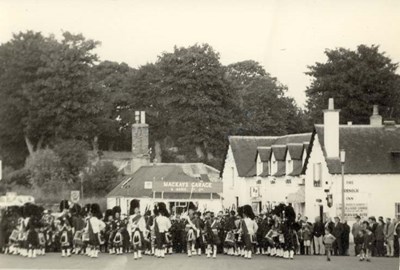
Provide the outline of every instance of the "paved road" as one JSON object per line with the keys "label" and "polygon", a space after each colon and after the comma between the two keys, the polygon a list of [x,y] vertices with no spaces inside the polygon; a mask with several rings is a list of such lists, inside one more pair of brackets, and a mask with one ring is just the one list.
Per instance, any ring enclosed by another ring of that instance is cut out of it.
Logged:
{"label": "paved road", "polygon": [[23,258],[18,256],[6,255],[0,254],[0,268],[15,269],[21,268],[32,269],[119,269],[136,269],[179,270],[197,269],[240,270],[251,270],[284,269],[308,270],[312,269],[335,270],[339,269],[344,270],[350,269],[375,270],[384,270],[399,269],[399,260],[396,258],[373,258],[371,263],[364,262],[360,262],[354,257],[333,257],[331,262],[327,262],[324,256],[299,256],[292,260],[287,260],[262,256],[254,256],[252,260],[221,255],[215,259],[208,259],[204,256],[198,256],[190,258],[181,254],[170,255],[163,259],[145,256],[143,259],[135,261],[132,254],[128,254],[119,256],[104,254],[100,254],[100,258],[94,259],[83,256],[75,256],[68,258],[63,258],[58,254],[53,253],[33,259]]}

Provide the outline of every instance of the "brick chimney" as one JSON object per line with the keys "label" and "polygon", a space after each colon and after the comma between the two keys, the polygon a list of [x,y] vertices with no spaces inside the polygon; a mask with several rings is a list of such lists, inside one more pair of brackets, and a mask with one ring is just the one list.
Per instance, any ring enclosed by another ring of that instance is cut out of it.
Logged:
{"label": "brick chimney", "polygon": [[132,126],[132,153],[133,155],[131,163],[131,173],[135,172],[142,166],[149,165],[150,161],[149,148],[149,127],[147,123],[146,125],[145,118],[145,111],[135,111],[135,122]]}
{"label": "brick chimney", "polygon": [[328,158],[339,158],[339,114],[340,110],[334,109],[334,99],[329,97],[328,109],[323,111],[324,115],[324,142],[326,153]]}
{"label": "brick chimney", "polygon": [[373,105],[373,113],[370,118],[370,125],[373,126],[382,126],[382,116],[379,115],[378,105]]}

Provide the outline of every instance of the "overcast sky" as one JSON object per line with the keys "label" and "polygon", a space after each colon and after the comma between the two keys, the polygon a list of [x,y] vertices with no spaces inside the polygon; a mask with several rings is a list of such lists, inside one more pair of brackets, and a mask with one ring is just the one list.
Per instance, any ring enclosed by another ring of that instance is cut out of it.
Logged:
{"label": "overcast sky", "polygon": [[0,0],[0,43],[11,40],[12,33],[28,30],[40,31],[45,34],[53,33],[59,36],[62,30],[82,34],[86,37],[101,41],[102,45],[96,51],[101,59],[127,63],[133,67],[156,61],[158,55],[164,51],[172,51],[174,45],[187,46],[197,43],[209,43],[221,56],[222,63],[227,64],[249,59],[260,62],[266,70],[289,88],[289,95],[294,97],[300,106],[305,102],[305,90],[310,81],[304,73],[308,66],[318,61],[326,61],[323,52],[326,48],[344,47],[354,49],[359,44],[377,44],[396,62],[400,62],[400,0],[322,1],[295,0],[291,1],[211,0],[184,1],[156,0],[129,1],[91,0],[50,0],[46,1]]}

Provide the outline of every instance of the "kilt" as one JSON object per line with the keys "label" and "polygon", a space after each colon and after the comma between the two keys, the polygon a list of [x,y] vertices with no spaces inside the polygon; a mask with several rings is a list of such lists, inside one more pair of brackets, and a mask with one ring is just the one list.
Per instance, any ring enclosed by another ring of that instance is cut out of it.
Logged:
{"label": "kilt", "polygon": [[89,233],[89,240],[88,244],[92,246],[96,247],[100,245],[99,241],[99,237],[98,233]]}
{"label": "kilt", "polygon": [[34,230],[29,230],[27,233],[27,237],[26,242],[27,248],[31,248],[36,249],[39,245],[39,241],[38,232]]}
{"label": "kilt", "polygon": [[165,239],[165,232],[161,233],[156,234],[156,245],[157,249],[161,249],[164,248],[165,242],[166,242]]}

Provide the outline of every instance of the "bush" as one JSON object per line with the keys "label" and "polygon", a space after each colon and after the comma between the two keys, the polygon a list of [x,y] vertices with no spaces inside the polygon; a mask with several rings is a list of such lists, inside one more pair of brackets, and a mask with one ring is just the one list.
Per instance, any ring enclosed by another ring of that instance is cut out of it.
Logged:
{"label": "bush", "polygon": [[8,173],[5,177],[5,179],[4,179],[7,184],[25,186],[25,187],[29,187],[31,186],[31,182],[30,177],[31,179],[31,174],[29,170],[25,168],[24,168]]}
{"label": "bush", "polygon": [[71,180],[75,181],[78,180],[78,176],[80,172],[88,165],[88,156],[87,152],[88,150],[88,146],[86,142],[77,140],[68,140],[60,142],[54,146],[54,153],[58,156],[60,165],[70,176]]}
{"label": "bush", "polygon": [[110,162],[100,162],[91,168],[91,170],[83,175],[83,180],[84,192],[85,196],[104,196],[114,188],[118,184],[118,180],[120,175],[116,167]]}

